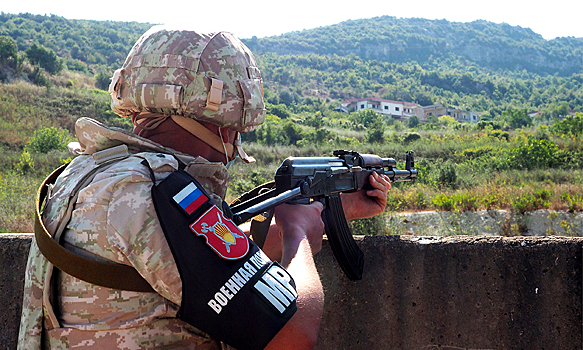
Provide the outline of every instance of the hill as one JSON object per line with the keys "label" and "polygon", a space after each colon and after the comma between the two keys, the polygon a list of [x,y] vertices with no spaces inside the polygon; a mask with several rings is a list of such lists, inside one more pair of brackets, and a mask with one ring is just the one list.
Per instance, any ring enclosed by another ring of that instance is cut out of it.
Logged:
{"label": "hill", "polygon": [[66,65],[71,69],[83,71],[88,65],[95,69],[100,66],[117,69],[123,62],[127,53],[139,37],[153,25],[148,23],[78,20],[71,20],[55,15],[11,14],[0,12],[0,35],[8,36],[16,41],[19,51],[25,51],[32,43],[37,43],[56,52],[58,56],[65,60]]}
{"label": "hill", "polygon": [[493,70],[525,71],[538,74],[556,74],[566,76],[581,72],[583,61],[583,38],[566,37],[547,40],[530,29],[506,24],[497,24],[481,20],[468,23],[451,22],[444,20],[431,20],[416,18],[399,18],[385,16],[367,19],[351,20],[333,25],[288,33],[278,36],[243,40],[254,52],[260,54],[271,52],[278,54],[310,54],[347,56],[355,55],[364,59],[396,63],[415,62],[427,69],[434,69],[441,65],[458,61]]}
{"label": "hill", "polygon": [[[546,40],[529,29],[482,21],[459,23],[442,20],[406,19],[385,16],[344,22],[334,25],[269,37],[242,39],[256,54],[264,78],[266,99],[272,104],[285,104],[295,112],[323,103],[335,105],[348,98],[376,97],[428,105],[438,103],[480,112],[493,118],[510,107],[531,110],[551,111],[563,105],[572,110],[583,110],[583,38],[561,38]],[[7,36],[16,42],[22,59],[32,44],[39,44],[56,53],[68,70],[92,75],[99,73],[97,87],[104,88],[113,71],[119,67],[136,39],[152,25],[148,23],[70,20],[57,16],[0,13],[0,36]],[[29,68],[20,72],[36,84],[46,82],[37,71]],[[0,69],[0,81],[11,81],[14,74],[7,74]]]}

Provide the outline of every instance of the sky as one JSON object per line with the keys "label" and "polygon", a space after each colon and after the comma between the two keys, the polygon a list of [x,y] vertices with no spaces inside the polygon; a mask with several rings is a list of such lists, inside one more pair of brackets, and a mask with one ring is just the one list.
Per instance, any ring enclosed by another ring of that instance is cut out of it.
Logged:
{"label": "sky", "polygon": [[352,0],[293,0],[289,1],[273,0],[223,0],[205,1],[195,0],[185,1],[181,0],[159,1],[143,0],[91,1],[51,0],[5,0],[0,7],[0,12],[16,14],[28,12],[34,14],[48,15],[52,14],[71,19],[81,19],[143,22],[157,24],[178,24],[202,31],[227,30],[242,38],[271,36],[329,25],[352,19],[370,18],[386,15],[404,18],[444,19],[454,22],[470,22],[476,20],[484,20],[496,23],[504,23],[531,29],[546,39],[551,39],[561,36],[583,37],[583,0],[555,0],[551,1],[531,0],[443,0]]}

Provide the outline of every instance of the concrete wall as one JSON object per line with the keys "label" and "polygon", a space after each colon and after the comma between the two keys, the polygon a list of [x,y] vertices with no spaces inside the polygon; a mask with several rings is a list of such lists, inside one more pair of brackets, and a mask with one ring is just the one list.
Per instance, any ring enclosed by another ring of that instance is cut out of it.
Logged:
{"label": "concrete wall", "polygon": [[[316,259],[326,293],[325,308],[317,349],[582,349],[582,249],[583,239],[563,237],[478,237],[462,236],[440,237],[389,236],[359,238],[359,244],[366,255],[365,275],[362,281],[353,282],[346,279],[338,268],[327,243]],[[0,350],[15,348],[17,336],[25,260],[30,243],[31,235],[0,235]]]}
{"label": "concrete wall", "polygon": [[22,291],[24,283],[24,276],[28,252],[33,234],[22,234],[18,235],[0,234],[0,350],[7,350],[16,349],[22,302]]}

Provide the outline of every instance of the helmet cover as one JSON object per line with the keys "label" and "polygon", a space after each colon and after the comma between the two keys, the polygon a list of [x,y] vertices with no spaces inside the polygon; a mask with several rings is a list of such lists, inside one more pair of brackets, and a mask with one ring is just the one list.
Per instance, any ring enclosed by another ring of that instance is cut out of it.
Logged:
{"label": "helmet cover", "polygon": [[112,111],[121,116],[131,116],[137,113],[146,112],[184,116],[241,132],[250,132],[265,121],[265,111],[261,76],[253,55],[249,49],[231,33],[223,32],[204,34],[189,30],[177,30],[162,26],[154,26],[139,39],[129,53],[122,67],[115,72],[109,89],[112,96]]}

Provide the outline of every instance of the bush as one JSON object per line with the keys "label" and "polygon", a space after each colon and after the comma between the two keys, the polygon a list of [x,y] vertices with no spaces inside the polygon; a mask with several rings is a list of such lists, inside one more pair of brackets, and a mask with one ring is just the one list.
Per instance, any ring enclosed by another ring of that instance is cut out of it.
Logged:
{"label": "bush", "polygon": [[413,116],[411,116],[408,120],[408,124],[409,128],[413,128],[417,126],[420,122],[419,118],[415,115]]}
{"label": "bush", "polygon": [[28,151],[24,151],[21,155],[19,161],[16,165],[16,172],[21,175],[23,175],[32,171],[34,171],[35,166],[34,161],[32,157]]}
{"label": "bush", "polygon": [[352,220],[349,224],[353,235],[385,235],[387,232],[387,227],[384,213],[370,218]]}
{"label": "bush", "polygon": [[275,115],[283,119],[288,119],[291,115],[291,114],[285,104],[269,104],[267,107],[267,112],[270,114]]}
{"label": "bush", "polygon": [[28,74],[28,79],[29,77],[30,81],[39,86],[43,86],[48,87],[50,86],[50,81],[46,75],[45,74],[44,70],[40,66],[36,65],[31,73]]}
{"label": "bush", "polygon": [[572,212],[579,211],[583,210],[583,196],[582,194],[572,193],[565,193],[561,195],[561,200],[566,203],[567,206],[569,211]]}
{"label": "bush", "polygon": [[442,166],[437,169],[437,174],[435,179],[437,183],[455,189],[457,186],[457,177],[456,165],[449,161],[446,161]]}
{"label": "bush", "polygon": [[414,133],[416,132],[412,133],[406,133],[403,138],[403,142],[406,143],[410,143],[420,139],[421,137],[422,136],[418,133]]}
{"label": "bush", "polygon": [[553,142],[549,140],[538,140],[530,135],[525,143],[516,148],[511,150],[511,154],[509,159],[511,168],[526,169],[531,170],[535,168],[546,168],[554,166],[557,162],[558,146]]}
{"label": "bush", "polygon": [[367,141],[371,143],[374,143],[383,142],[384,138],[384,134],[386,127],[383,121],[379,118],[367,127]]}
{"label": "bush", "polygon": [[532,211],[543,208],[547,208],[551,205],[549,200],[550,196],[550,192],[547,190],[540,190],[535,193],[524,193],[516,198],[511,200],[511,204],[513,209],[516,213],[523,214],[527,212]]}
{"label": "bush", "polygon": [[69,139],[69,135],[67,130],[61,128],[51,127],[46,127],[36,130],[34,133],[26,148],[27,151],[35,153],[47,153],[52,150],[64,150],[67,148],[66,145]]}
{"label": "bush", "polygon": [[454,207],[455,203],[452,197],[442,193],[440,193],[432,199],[432,203],[438,208],[445,211],[451,211]]}
{"label": "bush", "polygon": [[510,136],[508,131],[496,130],[492,130],[488,132],[488,136],[491,137],[497,138],[501,140],[504,140],[509,141],[509,138]]}

